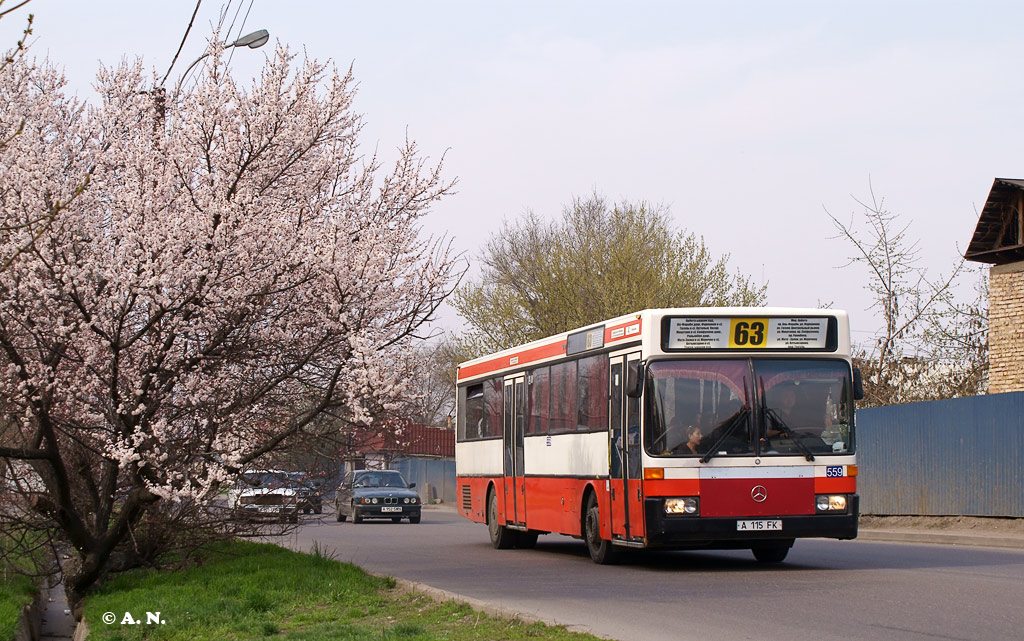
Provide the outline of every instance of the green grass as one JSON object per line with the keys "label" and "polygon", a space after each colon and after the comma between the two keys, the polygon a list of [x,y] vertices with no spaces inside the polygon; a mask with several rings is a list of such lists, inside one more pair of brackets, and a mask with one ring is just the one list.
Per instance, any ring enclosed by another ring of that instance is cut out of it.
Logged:
{"label": "green grass", "polygon": [[[0,641],[8,641],[12,639],[19,622],[22,608],[30,603],[36,594],[36,581],[29,577],[19,574],[0,563]],[[15,565],[30,570],[32,566],[28,556],[22,556],[15,560]],[[13,548],[11,540],[5,536],[0,538],[0,551],[6,552]]]}
{"label": "green grass", "polygon": [[[436,603],[422,595],[404,594],[394,589],[394,581],[369,576],[356,566],[337,562],[321,554],[298,554],[270,544],[238,542],[217,546],[200,566],[173,572],[133,571],[113,579],[85,602],[85,616],[91,628],[89,641],[170,640],[217,640],[268,639],[283,641],[373,640],[386,641],[423,641],[441,639],[456,641],[503,639],[592,640],[596,637],[572,633],[560,628],[489,617],[457,603]],[[126,610],[136,619],[145,619],[147,612],[159,612],[165,624],[121,624]],[[109,611],[116,615],[115,624],[103,624],[103,615]]]}
{"label": "green grass", "polygon": [[21,609],[32,601],[35,593],[35,584],[29,577],[13,574],[7,574],[0,572],[0,640],[7,641],[13,638],[16,629],[19,622]]}

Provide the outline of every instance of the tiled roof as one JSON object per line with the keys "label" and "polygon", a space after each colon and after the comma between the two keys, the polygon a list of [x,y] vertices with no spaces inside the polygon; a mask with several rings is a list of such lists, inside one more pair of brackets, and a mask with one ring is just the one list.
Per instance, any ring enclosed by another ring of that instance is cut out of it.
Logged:
{"label": "tiled roof", "polygon": [[354,438],[354,450],[362,454],[385,452],[402,455],[412,456],[455,457],[455,431],[451,429],[432,427],[420,424],[407,423],[396,427],[390,427],[383,431],[374,433],[368,430]]}

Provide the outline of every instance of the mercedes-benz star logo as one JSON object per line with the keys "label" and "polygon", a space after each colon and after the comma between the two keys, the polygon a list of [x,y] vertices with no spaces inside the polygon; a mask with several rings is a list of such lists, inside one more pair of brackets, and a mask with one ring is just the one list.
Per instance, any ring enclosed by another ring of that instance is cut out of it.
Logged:
{"label": "mercedes-benz star logo", "polygon": [[759,503],[765,501],[767,497],[767,491],[765,487],[761,485],[757,485],[752,488],[751,492],[751,496],[753,500]]}

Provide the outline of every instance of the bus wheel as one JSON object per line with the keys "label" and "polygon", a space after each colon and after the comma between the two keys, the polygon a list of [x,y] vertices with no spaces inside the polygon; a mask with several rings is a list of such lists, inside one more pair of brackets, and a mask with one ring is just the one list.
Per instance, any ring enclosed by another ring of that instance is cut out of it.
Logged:
{"label": "bus wheel", "polygon": [[489,497],[488,506],[488,529],[492,546],[496,549],[509,549],[515,546],[517,533],[499,524],[497,514],[497,503],[496,492],[491,492]]}
{"label": "bus wheel", "polygon": [[538,538],[538,532],[517,532],[517,540],[516,547],[522,549],[533,549],[536,545]]}
{"label": "bus wheel", "polygon": [[584,523],[584,536],[591,559],[597,564],[613,564],[617,561],[618,552],[612,545],[610,541],[602,539],[600,533],[600,515],[596,495],[590,494],[587,504]]}
{"label": "bus wheel", "polygon": [[752,548],[752,553],[757,561],[763,563],[778,563],[783,561],[787,555],[792,543],[774,543],[759,545]]}

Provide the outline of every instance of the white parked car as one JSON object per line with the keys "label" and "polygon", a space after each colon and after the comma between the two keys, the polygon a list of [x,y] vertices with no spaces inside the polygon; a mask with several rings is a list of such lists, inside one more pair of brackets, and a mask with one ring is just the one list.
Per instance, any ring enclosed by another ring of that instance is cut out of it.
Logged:
{"label": "white parked car", "polygon": [[295,523],[298,519],[298,490],[287,485],[288,473],[280,470],[256,470],[241,474],[233,487],[228,494],[228,508],[239,510],[252,517],[280,520]]}

